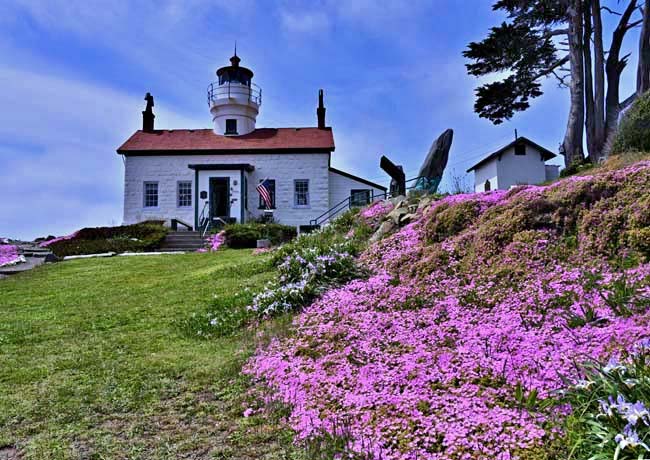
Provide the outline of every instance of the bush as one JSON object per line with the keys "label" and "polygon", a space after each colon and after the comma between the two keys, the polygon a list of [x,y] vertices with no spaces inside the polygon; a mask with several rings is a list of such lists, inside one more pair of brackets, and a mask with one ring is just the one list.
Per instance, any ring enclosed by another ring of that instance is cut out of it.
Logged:
{"label": "bush", "polygon": [[353,257],[342,244],[336,244],[324,248],[318,247],[297,247],[278,264],[279,281],[269,283],[266,290],[255,297],[251,309],[260,316],[265,317],[296,310],[301,307],[310,303],[320,294],[331,287],[351,280],[359,276],[360,272]]}
{"label": "bush", "polygon": [[573,454],[570,458],[580,459],[593,458],[628,460],[646,458],[650,453],[650,341],[640,342],[627,359],[621,361],[617,358],[612,358],[605,366],[597,363],[586,366],[583,379],[573,386],[566,394],[563,402],[571,405],[573,412],[566,422],[565,429],[567,440],[571,445]]}
{"label": "bush", "polygon": [[224,232],[226,245],[231,248],[256,248],[258,239],[269,239],[275,245],[287,242],[296,237],[297,232],[295,227],[278,224],[247,223],[245,224],[232,224],[225,227]]}
{"label": "bush", "polygon": [[621,122],[612,146],[612,154],[618,154],[630,151],[650,151],[650,93],[646,93],[635,101],[635,102],[625,114]]}
{"label": "bush", "polygon": [[139,252],[150,251],[160,248],[167,234],[167,229],[158,223],[145,222],[137,224],[113,227],[84,228],[75,233],[73,237],[61,239],[52,243],[47,246],[59,257],[110,252],[120,253],[128,251]]}

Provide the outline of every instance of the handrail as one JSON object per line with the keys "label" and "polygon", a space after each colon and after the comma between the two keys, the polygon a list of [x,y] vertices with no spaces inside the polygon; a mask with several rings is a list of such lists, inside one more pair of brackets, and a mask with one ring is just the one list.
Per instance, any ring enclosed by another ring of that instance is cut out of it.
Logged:
{"label": "handrail", "polygon": [[[324,213],[314,219],[310,219],[310,226],[318,226],[323,223],[331,219],[343,211],[352,208],[352,196],[348,196],[348,197],[335,205],[328,210]],[[379,199],[386,198],[390,196],[390,192],[386,192],[379,194],[372,194],[371,202],[377,201]]]}
{"label": "handrail", "polygon": [[260,106],[262,102],[262,89],[253,83],[247,85],[238,83],[232,84],[229,82],[222,84],[215,82],[209,84],[207,90],[207,101],[209,106],[218,100],[240,96],[245,96],[250,101]]}
{"label": "handrail", "polygon": [[209,218],[206,218],[206,208],[208,208],[210,202],[206,202],[202,210],[198,220],[198,225],[201,232],[201,237],[204,238],[208,231],[211,223]]}
{"label": "handrail", "polygon": [[193,230],[192,226],[189,224],[179,219],[175,218],[171,219],[171,228],[174,232],[178,230],[178,224],[179,224],[187,228],[189,232],[190,231]]}
{"label": "handrail", "polygon": [[[310,226],[318,226],[334,217],[344,210],[352,208],[351,201],[353,196],[350,196],[345,199],[314,219],[310,219]],[[371,202],[375,202],[378,199],[392,198],[391,192],[385,192],[380,194],[373,194]],[[407,191],[415,189],[417,184],[406,188]],[[417,177],[406,181],[408,182],[417,181],[421,177]],[[346,204],[348,206],[341,206]]]}

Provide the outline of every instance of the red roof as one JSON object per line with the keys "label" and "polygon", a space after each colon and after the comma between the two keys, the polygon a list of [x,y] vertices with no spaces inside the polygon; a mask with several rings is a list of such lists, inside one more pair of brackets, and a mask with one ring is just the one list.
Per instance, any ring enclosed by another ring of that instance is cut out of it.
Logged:
{"label": "red roof", "polygon": [[149,132],[137,131],[121,146],[116,150],[120,154],[153,154],[161,152],[195,153],[197,150],[212,153],[228,153],[234,151],[260,151],[273,150],[301,152],[329,152],[335,149],[331,127],[321,129],[314,127],[307,128],[262,128],[241,136],[229,136],[217,135],[210,129],[193,129],[156,130]]}

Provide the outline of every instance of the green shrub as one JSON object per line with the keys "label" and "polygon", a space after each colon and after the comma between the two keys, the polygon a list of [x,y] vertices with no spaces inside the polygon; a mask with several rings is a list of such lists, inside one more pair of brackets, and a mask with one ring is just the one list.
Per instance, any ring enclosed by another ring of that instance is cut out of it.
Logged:
{"label": "green shrub", "polygon": [[568,177],[588,170],[594,167],[595,165],[585,160],[578,160],[570,164],[560,171],[560,178]]}
{"label": "green shrub", "polygon": [[127,251],[138,252],[150,251],[160,248],[167,234],[168,230],[160,224],[151,222],[113,227],[84,228],[78,231],[74,238],[55,242],[48,246],[56,256],[62,257],[73,255],[79,255],[112,252],[118,253]]}
{"label": "green shrub", "polygon": [[296,227],[278,224],[247,223],[245,224],[232,224],[225,227],[224,231],[227,246],[231,248],[256,248],[258,239],[269,239],[275,245],[290,241],[296,237],[297,234]]}
{"label": "green shrub", "polygon": [[629,151],[650,151],[650,93],[646,93],[635,101],[634,103],[625,114],[620,124],[612,146],[612,154],[620,154]]}
{"label": "green shrub", "polygon": [[433,242],[440,242],[450,237],[459,233],[470,226],[476,219],[479,214],[478,202],[468,201],[454,206],[444,205],[438,206],[434,211],[431,218],[426,227],[426,234],[428,239]]}
{"label": "green shrub", "polygon": [[573,413],[567,418],[564,429],[566,441],[570,448],[569,459],[610,459],[627,460],[646,459],[650,449],[650,414],[648,410],[650,403],[650,343],[646,339],[636,346],[636,350],[623,360],[613,357],[605,366],[595,362],[584,367],[584,379],[578,382],[567,391],[561,402],[570,405]]}

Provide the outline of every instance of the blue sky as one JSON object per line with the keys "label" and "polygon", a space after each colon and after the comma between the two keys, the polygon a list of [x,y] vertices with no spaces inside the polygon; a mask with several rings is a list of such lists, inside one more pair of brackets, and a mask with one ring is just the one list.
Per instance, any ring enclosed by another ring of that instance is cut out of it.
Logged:
{"label": "blue sky", "polygon": [[[555,152],[563,136],[569,96],[550,79],[545,86],[547,93],[533,103],[532,109],[497,127],[473,114],[473,90],[480,82],[466,74],[461,53],[469,41],[479,40],[504,18],[491,11],[491,0],[372,1],[368,0],[275,1],[225,0],[94,1],[90,0],[8,0],[0,5],[0,236],[30,238],[48,234],[66,234],[84,226],[121,224],[122,208],[123,164],[115,149],[140,126],[144,92],[150,91],[155,96],[156,128],[195,128],[211,126],[205,91],[217,68],[228,63],[236,39],[242,64],[254,70],[254,81],[263,88],[265,96],[257,127],[314,126],[318,88],[324,88],[328,124],[333,127],[337,147],[331,162],[334,166],[386,184],[387,179],[377,165],[382,154],[404,165],[408,177],[416,174],[432,141],[446,128],[454,128],[455,136],[444,183],[447,187],[452,176],[460,177],[471,164],[514,138],[514,129]],[[633,61],[624,76],[621,93],[625,97],[634,85]],[[626,41],[630,51],[637,47],[633,34]]]}

